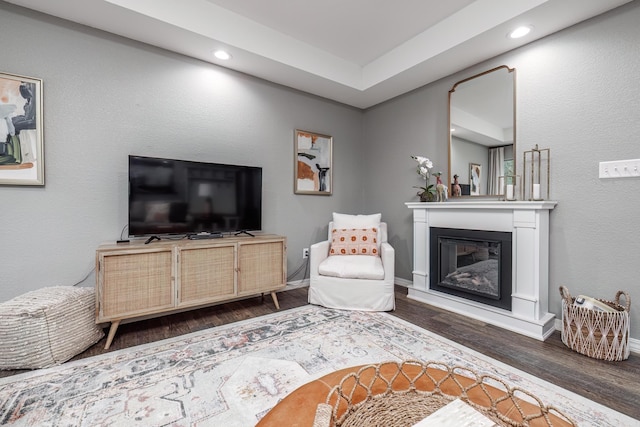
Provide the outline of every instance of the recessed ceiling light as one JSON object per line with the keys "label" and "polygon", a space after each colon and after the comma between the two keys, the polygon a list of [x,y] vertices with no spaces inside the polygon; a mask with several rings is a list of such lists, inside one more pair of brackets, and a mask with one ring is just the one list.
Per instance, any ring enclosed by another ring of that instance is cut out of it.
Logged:
{"label": "recessed ceiling light", "polygon": [[227,60],[231,58],[231,55],[227,52],[223,50],[218,50],[214,52],[214,56],[219,59],[223,60]]}
{"label": "recessed ceiling light", "polygon": [[513,30],[508,34],[508,37],[514,39],[523,37],[529,33],[532,29],[532,27],[530,26],[520,26]]}

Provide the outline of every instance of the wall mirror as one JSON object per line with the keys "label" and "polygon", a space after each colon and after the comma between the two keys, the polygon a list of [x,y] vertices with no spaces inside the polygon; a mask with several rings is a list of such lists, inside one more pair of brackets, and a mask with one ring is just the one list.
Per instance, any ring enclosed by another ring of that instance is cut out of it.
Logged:
{"label": "wall mirror", "polygon": [[463,196],[499,196],[503,194],[506,184],[513,184],[511,177],[516,175],[515,156],[516,152],[515,135],[515,69],[503,65],[455,83],[449,93],[449,121],[450,127],[449,150],[449,197]]}

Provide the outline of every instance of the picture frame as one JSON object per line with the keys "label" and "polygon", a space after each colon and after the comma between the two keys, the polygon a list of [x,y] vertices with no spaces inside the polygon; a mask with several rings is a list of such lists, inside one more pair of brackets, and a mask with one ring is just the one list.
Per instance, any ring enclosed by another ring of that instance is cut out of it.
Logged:
{"label": "picture frame", "polygon": [[482,171],[482,165],[475,163],[469,163],[469,183],[470,189],[469,194],[472,195],[476,195],[476,196],[481,194],[481,187],[483,178]]}
{"label": "picture frame", "polygon": [[0,185],[15,185],[44,186],[43,116],[43,104],[42,83],[41,79],[0,72]]}
{"label": "picture frame", "polygon": [[332,136],[298,129],[296,129],[294,139],[294,194],[319,195],[331,195],[333,186],[332,169],[332,148],[333,140]]}

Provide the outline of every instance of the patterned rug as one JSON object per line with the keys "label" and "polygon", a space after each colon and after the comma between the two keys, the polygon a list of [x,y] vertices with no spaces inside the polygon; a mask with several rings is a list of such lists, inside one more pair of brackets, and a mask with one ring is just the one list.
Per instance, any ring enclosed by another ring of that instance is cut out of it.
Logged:
{"label": "patterned rug", "polygon": [[310,305],[141,346],[67,363],[57,367],[22,374],[0,380],[0,424],[16,426],[252,426],[283,397],[301,385],[335,370],[356,365],[403,359],[433,360],[468,367],[480,373],[489,373],[504,378],[509,384],[527,389],[547,403],[556,406],[583,426],[638,426],[637,421],[503,364],[388,314],[332,310]]}

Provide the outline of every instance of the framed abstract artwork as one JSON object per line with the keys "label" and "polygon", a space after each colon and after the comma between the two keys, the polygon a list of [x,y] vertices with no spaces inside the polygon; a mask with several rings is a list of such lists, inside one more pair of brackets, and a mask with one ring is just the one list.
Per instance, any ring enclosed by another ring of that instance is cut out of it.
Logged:
{"label": "framed abstract artwork", "polygon": [[481,188],[483,176],[482,175],[482,165],[474,163],[470,163],[469,178],[470,191],[470,195],[481,195]]}
{"label": "framed abstract artwork", "polygon": [[296,129],[294,141],[294,194],[322,195],[331,195],[333,186],[332,173],[332,137],[327,135]]}
{"label": "framed abstract artwork", "polygon": [[43,186],[44,182],[43,119],[42,106],[42,80],[12,74],[0,73],[0,184],[7,185],[20,185]]}

